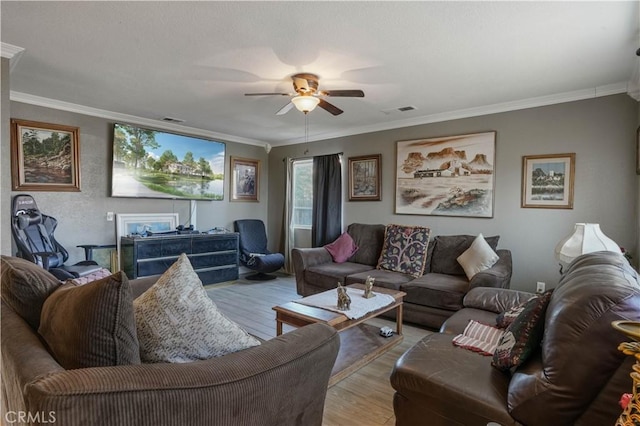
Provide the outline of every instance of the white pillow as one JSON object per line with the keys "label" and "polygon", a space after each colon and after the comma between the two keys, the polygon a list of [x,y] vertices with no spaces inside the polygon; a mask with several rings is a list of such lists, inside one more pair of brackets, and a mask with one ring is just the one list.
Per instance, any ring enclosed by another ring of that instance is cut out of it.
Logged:
{"label": "white pillow", "polygon": [[233,352],[259,345],[259,341],[251,336],[238,325],[219,312],[215,304],[207,295],[200,280],[191,265],[186,255],[182,254],[176,262],[161,276],[157,282],[134,301],[134,310],[142,363],[167,362],[181,363],[218,357]]}
{"label": "white pillow", "polygon": [[499,260],[499,256],[494,251],[486,241],[481,233],[475,238],[475,239],[469,248],[458,257],[457,260],[464,270],[469,280],[477,273],[490,268]]}

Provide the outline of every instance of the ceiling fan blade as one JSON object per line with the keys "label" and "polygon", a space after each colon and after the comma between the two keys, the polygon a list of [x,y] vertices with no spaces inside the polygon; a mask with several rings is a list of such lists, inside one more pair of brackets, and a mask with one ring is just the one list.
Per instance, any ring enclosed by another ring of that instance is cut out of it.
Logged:
{"label": "ceiling fan blade", "polygon": [[290,102],[284,106],[279,110],[276,113],[276,115],[283,115],[285,114],[293,108],[294,104],[291,102]]}
{"label": "ceiling fan blade", "polygon": [[361,90],[329,90],[325,91],[321,91],[320,93],[321,95],[337,97],[364,97],[364,92]]}
{"label": "ceiling fan blade", "polygon": [[343,110],[342,110],[330,103],[329,103],[322,99],[320,99],[318,106],[324,109],[330,113],[335,116],[339,115],[343,113]]}
{"label": "ceiling fan blade", "polygon": [[265,96],[276,95],[287,96],[291,96],[291,94],[287,93],[245,93],[245,96]]}

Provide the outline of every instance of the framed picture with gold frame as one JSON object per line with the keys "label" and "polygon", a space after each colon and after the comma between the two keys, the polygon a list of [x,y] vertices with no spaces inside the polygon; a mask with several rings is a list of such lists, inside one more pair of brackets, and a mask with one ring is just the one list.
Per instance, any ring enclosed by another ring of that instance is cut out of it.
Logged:
{"label": "framed picture with gold frame", "polygon": [[575,157],[575,153],[544,155],[523,156],[522,173],[522,191],[521,208],[541,208],[572,209],[574,197]]}
{"label": "framed picture with gold frame", "polygon": [[260,165],[260,161],[252,159],[236,157],[230,157],[231,178],[230,201],[240,201],[259,202],[259,187]]}
{"label": "framed picture with gold frame", "polygon": [[349,200],[350,201],[381,201],[381,154],[375,154],[348,158]]}
{"label": "framed picture with gold frame", "polygon": [[79,137],[79,128],[70,126],[15,119],[11,119],[11,164],[12,190],[64,192],[80,192]]}

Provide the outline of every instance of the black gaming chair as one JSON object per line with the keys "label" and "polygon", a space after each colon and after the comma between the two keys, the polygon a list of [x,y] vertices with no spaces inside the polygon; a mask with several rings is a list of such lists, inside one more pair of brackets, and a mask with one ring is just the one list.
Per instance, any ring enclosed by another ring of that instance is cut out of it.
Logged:
{"label": "black gaming chair", "polygon": [[70,254],[56,241],[54,234],[57,224],[57,220],[40,212],[32,196],[25,194],[20,194],[13,197],[11,224],[13,237],[18,249],[17,256],[37,264],[50,272],[61,281],[87,275],[98,271],[102,268],[94,261],[83,261],[71,266],[64,265]]}
{"label": "black gaming chair", "polygon": [[266,280],[275,279],[276,276],[268,274],[276,271],[284,266],[284,256],[280,253],[272,253],[267,250],[267,238],[264,223],[260,220],[247,219],[243,220],[236,220],[234,223],[234,230],[239,233],[240,262],[248,268],[257,271],[257,273],[245,277],[250,280]]}

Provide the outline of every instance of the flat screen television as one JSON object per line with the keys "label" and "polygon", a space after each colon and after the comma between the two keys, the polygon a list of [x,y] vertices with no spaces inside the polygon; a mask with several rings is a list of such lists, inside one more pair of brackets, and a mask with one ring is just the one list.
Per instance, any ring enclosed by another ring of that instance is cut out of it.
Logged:
{"label": "flat screen television", "polygon": [[214,200],[222,200],[224,196],[225,144],[221,142],[138,127],[132,125],[116,123],[114,127],[113,136],[112,197],[121,197]]}

